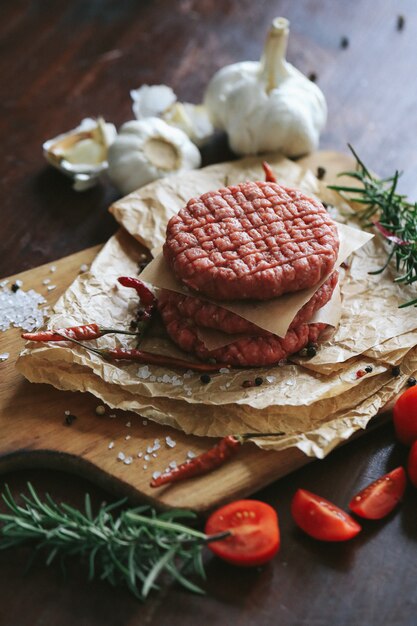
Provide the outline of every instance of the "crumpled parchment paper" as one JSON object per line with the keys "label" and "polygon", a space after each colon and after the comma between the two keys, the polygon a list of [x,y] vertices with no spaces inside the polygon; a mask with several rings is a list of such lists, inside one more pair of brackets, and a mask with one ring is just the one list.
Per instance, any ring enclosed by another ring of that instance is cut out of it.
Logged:
{"label": "crumpled parchment paper", "polygon": [[[310,456],[323,457],[339,443],[366,426],[370,419],[402,388],[407,377],[417,370],[417,317],[413,309],[398,309],[398,303],[407,297],[407,290],[394,284],[389,271],[379,276],[370,276],[368,272],[381,265],[385,257],[381,241],[376,237],[350,256],[347,269],[341,271],[342,318],[339,327],[324,340],[316,357],[309,359],[299,357],[284,366],[229,371],[213,375],[209,385],[202,385],[198,374],[162,367],[123,362],[108,362],[72,344],[28,344],[16,366],[31,381],[46,382],[62,389],[89,391],[111,406],[129,410],[196,435],[215,437],[246,432],[284,432],[282,436],[255,440],[260,447],[282,450],[294,445]],[[49,328],[65,327],[94,321],[106,327],[127,328],[135,315],[138,300],[134,292],[117,284],[119,275],[136,275],[141,250],[134,238],[122,230],[106,244],[93,263],[89,272],[78,277],[58,302],[48,323]],[[158,255],[163,241],[167,220],[191,197],[229,183],[263,178],[261,159],[249,158],[179,175],[153,183],[117,202],[112,208],[113,214],[134,237]],[[280,157],[267,157],[281,182],[320,195],[320,186],[312,174],[294,163]],[[141,344],[143,350],[185,357],[168,339],[157,324]],[[132,338],[117,335],[104,337],[88,345],[104,347],[119,345],[133,347]],[[260,387],[242,388],[243,381],[262,375],[264,382]],[[359,379],[355,372],[371,364],[374,370]],[[401,375],[395,378],[391,375],[391,366],[401,362]]]}

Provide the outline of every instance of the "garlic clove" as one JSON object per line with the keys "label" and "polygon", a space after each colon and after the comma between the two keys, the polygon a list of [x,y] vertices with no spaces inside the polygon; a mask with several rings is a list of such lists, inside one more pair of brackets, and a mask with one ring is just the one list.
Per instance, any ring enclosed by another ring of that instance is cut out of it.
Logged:
{"label": "garlic clove", "polygon": [[[115,125],[107,123],[101,118],[97,119],[85,118],[78,127],[47,141],[43,145],[43,152],[46,159],[50,164],[74,180],[76,184],[73,186],[77,190],[83,190],[96,184],[100,174],[108,168],[107,156],[109,147],[117,135]],[[77,180],[79,174],[81,179]]]}
{"label": "garlic clove", "polygon": [[144,85],[135,90],[131,90],[130,94],[133,101],[132,109],[136,119],[141,119],[151,117],[158,117],[163,114],[166,110],[176,102],[177,98],[172,88],[166,85]]}
{"label": "garlic clove", "polygon": [[198,146],[202,145],[214,134],[214,128],[210,120],[208,112],[204,105],[196,105],[189,103],[176,102],[162,114],[162,118],[168,123],[184,131],[193,142]]}

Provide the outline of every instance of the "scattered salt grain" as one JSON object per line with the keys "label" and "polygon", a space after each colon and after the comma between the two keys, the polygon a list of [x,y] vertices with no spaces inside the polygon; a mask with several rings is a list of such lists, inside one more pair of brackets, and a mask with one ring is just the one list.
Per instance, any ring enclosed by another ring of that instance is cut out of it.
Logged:
{"label": "scattered salt grain", "polygon": [[113,449],[115,444],[114,441],[111,441],[108,446],[108,449]]}
{"label": "scattered salt grain", "polygon": [[193,451],[189,450],[187,453],[187,458],[191,459],[196,457],[196,455]]}
{"label": "scattered salt grain", "polygon": [[151,458],[149,454],[145,454],[144,459],[144,460],[148,462],[152,459]]}
{"label": "scattered salt grain", "polygon": [[155,382],[156,380],[156,376],[152,375],[151,375],[149,379],[150,382]]}
{"label": "scattered salt grain", "polygon": [[129,465],[132,463],[133,459],[131,456],[129,456],[123,460],[124,464]]}
{"label": "scattered salt grain", "polygon": [[276,381],[276,377],[272,375],[267,375],[265,378],[265,379],[268,383],[272,383]]}
{"label": "scattered salt grain", "polygon": [[146,365],[144,366],[139,368],[137,375],[140,379],[145,380],[150,377],[151,374],[148,366]]}
{"label": "scattered salt grain", "polygon": [[0,355],[0,362],[6,361],[9,358],[10,354],[11,353],[3,353],[1,354]]}
{"label": "scattered salt grain", "polygon": [[126,458],[124,453],[123,452],[119,452],[117,456],[117,459],[122,461],[126,460],[124,459]]}
{"label": "scattered salt grain", "polygon": [[152,453],[152,457],[155,458],[157,458],[158,455],[156,453]]}
{"label": "scattered salt grain", "polygon": [[165,439],[167,447],[174,448],[176,445],[176,441],[175,441],[169,436],[168,435]]}
{"label": "scattered salt grain", "polygon": [[125,426],[130,428],[131,426],[131,422],[129,421],[125,424],[127,425]]}
{"label": "scattered salt grain", "polygon": [[43,280],[42,283],[43,285],[47,285],[50,284],[51,280],[50,278],[47,278]]}
{"label": "scattered salt grain", "polygon": [[183,374],[183,378],[186,379],[191,378],[193,376],[193,372],[192,370],[188,370]]}
{"label": "scattered salt grain", "polygon": [[145,465],[147,464],[143,465],[143,469],[146,470],[147,469],[147,465]]}
{"label": "scattered salt grain", "polygon": [[70,410],[66,410],[65,409],[64,414],[67,416],[71,414]]}
{"label": "scattered salt grain", "polygon": [[48,292],[53,290],[56,289],[56,285],[48,285],[47,290]]}
{"label": "scattered salt grain", "polygon": [[137,455],[138,458],[142,458],[143,454],[142,452],[138,452]]}
{"label": "scattered salt grain", "polygon": [[148,425],[148,420],[144,419],[142,423],[145,427],[146,426]]}
{"label": "scattered salt grain", "polygon": [[50,272],[52,273],[56,272],[57,267],[54,265],[53,264],[50,268]]}
{"label": "scattered salt grain", "polygon": [[220,368],[219,371],[219,373],[224,374],[230,373],[230,370],[227,368]]}
{"label": "scattered salt grain", "polygon": [[[4,284],[0,293],[0,331],[6,331],[12,326],[30,332],[44,324],[44,319],[47,314],[47,307],[39,308],[39,305],[46,303],[44,296],[33,290],[25,291],[19,288],[16,290],[7,289]],[[16,281],[16,285],[20,281]]]}
{"label": "scattered salt grain", "polygon": [[177,468],[177,464],[176,461],[172,461],[169,463],[169,467],[172,469],[176,469]]}
{"label": "scattered salt grain", "polygon": [[88,271],[89,267],[87,264],[82,264],[80,267],[80,272],[84,272]]}
{"label": "scattered salt grain", "polygon": [[129,436],[128,434],[125,438],[126,441],[130,440],[131,438],[130,434]]}
{"label": "scattered salt grain", "polygon": [[289,386],[293,386],[295,383],[296,382],[292,380],[288,380],[287,382],[286,380],[286,384]]}
{"label": "scattered salt grain", "polygon": [[0,288],[2,288],[6,286],[9,282],[9,281],[10,280],[6,279],[0,282]]}
{"label": "scattered salt grain", "polygon": [[22,287],[23,283],[23,281],[19,279],[18,278],[15,282],[15,286],[16,284],[18,288],[19,286],[19,288]]}
{"label": "scattered salt grain", "polygon": [[152,478],[155,480],[161,476],[161,472],[157,471],[156,471],[152,474]]}

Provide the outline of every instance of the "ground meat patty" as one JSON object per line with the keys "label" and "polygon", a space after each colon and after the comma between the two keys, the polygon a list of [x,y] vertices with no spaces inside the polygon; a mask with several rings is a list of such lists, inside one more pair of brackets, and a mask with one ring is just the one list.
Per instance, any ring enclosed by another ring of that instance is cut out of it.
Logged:
{"label": "ground meat patty", "polygon": [[[179,315],[188,319],[198,326],[218,330],[230,334],[253,333],[257,335],[270,335],[268,331],[264,330],[247,320],[228,310],[193,296],[186,296],[173,291],[162,290],[158,298],[158,307],[161,311],[167,304],[176,307]],[[321,308],[330,300],[338,280],[338,274],[336,270],[316,292],[310,300],[300,309],[289,327],[291,329],[310,321],[317,310]]]}
{"label": "ground meat patty", "polygon": [[247,182],[204,194],[200,197],[189,201],[185,208],[169,221],[164,249],[165,258],[176,275],[184,284],[209,297],[220,300],[250,299],[265,300],[290,292],[314,286],[333,268],[340,247],[336,225],[320,202],[307,197],[300,192],[271,182]]}
{"label": "ground meat patty", "polygon": [[317,323],[311,324],[303,324],[287,332],[285,338],[280,338],[275,335],[261,336],[252,336],[241,339],[216,350],[209,351],[198,337],[196,325],[179,315],[176,306],[167,305],[160,311],[170,338],[184,351],[194,354],[201,359],[206,360],[213,357],[217,362],[239,367],[258,366],[265,366],[274,364],[305,347],[308,343],[317,341],[321,332],[326,328],[326,324]]}

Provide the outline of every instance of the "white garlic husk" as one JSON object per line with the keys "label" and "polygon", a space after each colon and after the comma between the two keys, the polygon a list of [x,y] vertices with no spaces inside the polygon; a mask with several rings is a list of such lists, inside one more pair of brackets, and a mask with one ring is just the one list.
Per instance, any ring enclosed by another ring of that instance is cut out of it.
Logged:
{"label": "white garlic husk", "polygon": [[215,127],[227,132],[231,148],[236,154],[243,155],[277,151],[287,156],[297,157],[315,150],[318,146],[320,133],[325,124],[327,116],[327,108],[324,96],[320,89],[286,60],[285,56],[289,33],[289,22],[284,18],[275,18],[272,23],[266,42],[263,56],[260,62],[242,62],[227,66],[218,71],[211,80],[205,93],[204,104]]}
{"label": "white garlic husk", "polygon": [[185,102],[179,102],[172,88],[166,85],[145,85],[135,90],[131,90],[130,94],[133,101],[132,109],[136,119],[143,119],[147,117],[159,117],[169,124],[184,131],[194,144],[201,146],[214,134],[214,128],[211,122],[208,112],[204,106]]}
{"label": "white garlic husk", "polygon": [[109,163],[108,174],[111,180],[123,194],[127,194],[142,186],[155,180],[185,170],[197,169],[201,164],[201,156],[199,151],[184,132],[171,126],[158,117],[151,117],[140,120],[134,120],[126,123],[122,126],[116,139],[109,150],[108,159]]}
{"label": "white garlic husk", "polygon": [[102,119],[84,118],[78,127],[47,141],[43,145],[43,151],[46,161],[74,180],[73,188],[78,191],[82,191],[96,185],[101,174],[107,170],[108,166],[107,156],[109,147],[117,136],[115,125],[106,122]]}

